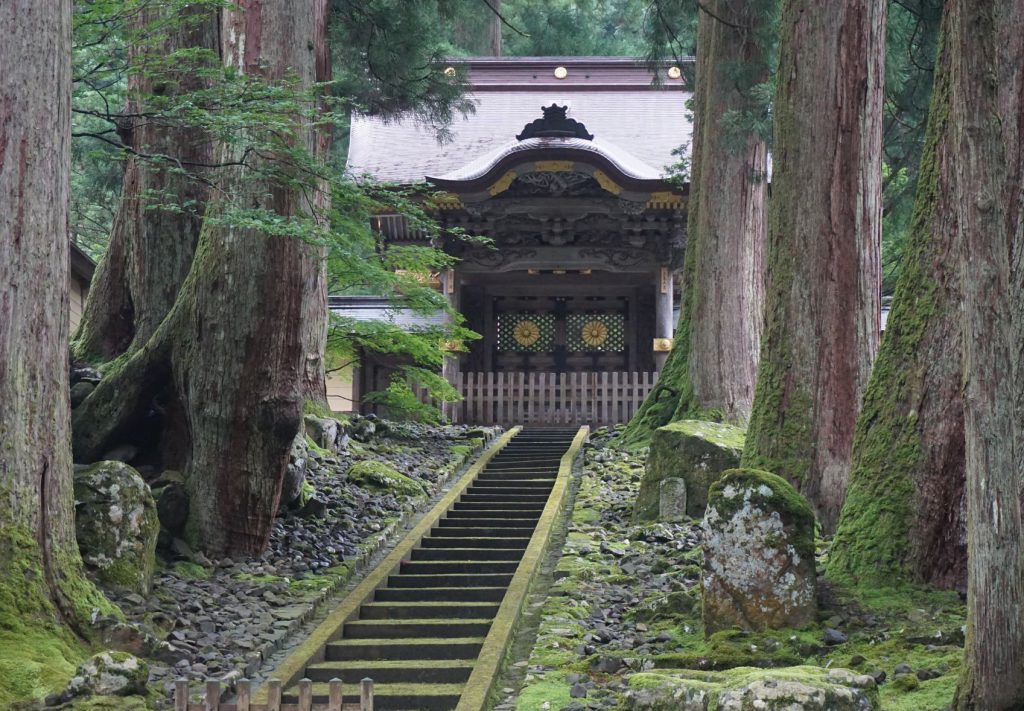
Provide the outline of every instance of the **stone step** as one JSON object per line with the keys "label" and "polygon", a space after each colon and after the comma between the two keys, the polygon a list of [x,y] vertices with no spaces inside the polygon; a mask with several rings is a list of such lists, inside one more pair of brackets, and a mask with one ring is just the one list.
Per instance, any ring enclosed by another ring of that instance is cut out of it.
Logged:
{"label": "stone step", "polygon": [[459,588],[443,587],[427,588],[382,588],[375,591],[374,600],[381,602],[427,602],[431,601],[440,602],[501,602],[506,592],[506,587],[493,587]]}
{"label": "stone step", "polygon": [[464,496],[493,496],[497,497],[508,496],[514,496],[522,499],[539,496],[547,500],[551,493],[552,486],[540,487],[501,487],[489,486],[490,482],[484,482],[482,487],[475,484],[467,490]]}
{"label": "stone step", "polygon": [[540,502],[514,502],[502,501],[498,502],[486,501],[464,501],[455,503],[452,510],[464,511],[475,510],[503,510],[542,511],[546,505],[546,501]]}
{"label": "stone step", "polygon": [[492,619],[465,619],[453,620],[423,619],[405,619],[401,620],[374,620],[345,622],[343,629],[345,638],[399,639],[419,636],[437,638],[450,637],[454,638],[483,636],[488,633]]}
{"label": "stone step", "polygon": [[467,493],[483,493],[493,491],[500,494],[502,489],[537,489],[543,491],[550,491],[554,484],[554,480],[544,479],[530,479],[520,478],[516,479],[508,478],[490,478],[476,480]]}
{"label": "stone step", "polygon": [[389,576],[388,585],[395,588],[418,588],[459,587],[469,588],[478,587],[495,587],[508,586],[513,576],[513,573],[501,574],[453,574],[437,574],[415,575],[398,574]]}
{"label": "stone step", "polygon": [[504,493],[500,494],[488,493],[484,494],[466,493],[459,500],[465,503],[500,503],[504,502],[519,503],[545,503],[550,495],[549,493],[529,494],[518,494]]}
{"label": "stone step", "polygon": [[382,602],[366,603],[361,606],[359,614],[360,620],[385,620],[441,618],[450,619],[493,619],[499,607],[497,603],[455,602],[417,602],[400,603],[392,602]]}
{"label": "stone step", "polygon": [[[528,516],[513,518],[480,517],[485,521],[481,523],[473,523],[477,516],[463,516],[461,511],[459,516],[442,518],[436,526],[441,529],[446,529],[456,527],[474,527],[481,526],[487,528],[514,528],[531,529],[535,527],[538,516]],[[533,515],[538,512],[528,512]]]}
{"label": "stone step", "polygon": [[452,519],[457,519],[480,518],[510,520],[515,519],[520,519],[526,521],[537,521],[541,514],[541,510],[477,510],[450,510],[445,518]]}
{"label": "stone step", "polygon": [[484,548],[422,548],[412,551],[411,561],[451,561],[474,560],[512,561],[518,561],[522,559],[524,550],[514,548],[504,549]]}
{"label": "stone step", "polygon": [[506,470],[484,471],[477,478],[474,483],[490,481],[521,480],[554,482],[557,478],[557,471],[539,471],[531,469],[510,469]]}
{"label": "stone step", "polygon": [[422,548],[440,548],[444,549],[463,548],[514,548],[525,549],[530,541],[529,537],[483,536],[473,537],[434,538],[425,538],[420,544]]}
{"label": "stone step", "polygon": [[478,654],[485,638],[481,636],[461,638],[417,638],[395,639],[364,639],[344,640],[328,643],[325,652],[326,661],[341,661],[420,660],[445,660],[475,658]]}
{"label": "stone step", "polygon": [[412,660],[366,660],[330,661],[311,664],[307,667],[306,677],[315,682],[328,682],[335,678],[341,679],[344,684],[358,684],[363,678],[372,678],[376,684],[405,683],[429,684],[464,683],[470,676],[475,660],[459,659],[414,659]]}
{"label": "stone step", "polygon": [[477,537],[496,537],[507,536],[520,538],[532,536],[534,527],[520,527],[491,525],[487,527],[475,526],[438,526],[431,530],[431,537],[438,537],[472,538]]}
{"label": "stone step", "polygon": [[522,518],[515,518],[511,519],[490,517],[456,517],[443,519],[439,525],[444,528],[473,526],[471,527],[494,527],[524,529],[535,527],[537,521],[536,517],[528,519]]}
{"label": "stone step", "polygon": [[[449,711],[455,708],[462,693],[464,684],[374,684],[374,711]],[[326,704],[329,699],[329,687],[327,683],[314,683],[312,687],[314,704]],[[359,688],[351,685],[343,689],[343,705],[355,704],[358,709],[359,697]],[[292,687],[284,692],[282,699],[285,704],[297,704],[297,687]]]}
{"label": "stone step", "polygon": [[401,565],[401,574],[416,575],[445,574],[453,573],[478,574],[513,573],[519,565],[518,561],[410,561]]}

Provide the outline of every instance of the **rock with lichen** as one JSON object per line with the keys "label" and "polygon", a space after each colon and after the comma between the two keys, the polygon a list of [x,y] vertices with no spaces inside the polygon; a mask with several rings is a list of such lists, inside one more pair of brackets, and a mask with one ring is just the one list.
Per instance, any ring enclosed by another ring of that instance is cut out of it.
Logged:
{"label": "rock with lichen", "polygon": [[396,495],[418,497],[424,496],[426,493],[421,484],[415,480],[399,472],[393,467],[383,461],[373,460],[366,460],[355,463],[348,471],[347,475],[348,479],[365,489],[388,492]]}
{"label": "rock with lichen", "polygon": [[95,655],[79,666],[63,695],[66,698],[94,695],[99,696],[131,696],[137,694],[145,694],[149,671],[146,663],[133,655],[124,652],[106,651]]}
{"label": "rock with lichen", "polygon": [[870,711],[879,707],[874,681],[870,676],[858,675],[843,669],[827,670],[816,667],[805,666],[774,670],[760,670],[741,668],[720,672],[683,671],[674,673],[643,673],[630,677],[627,698],[630,708],[639,711],[707,711],[711,708],[721,711],[747,711],[754,708],[763,711]]}
{"label": "rock with lichen", "polygon": [[662,482],[668,479],[681,479],[685,483],[686,495],[685,510],[688,517],[699,518],[703,516],[710,488],[726,470],[739,466],[744,442],[744,433],[742,429],[726,424],[693,420],[684,420],[658,428],[652,436],[643,479],[634,510],[634,516],[637,521],[654,520],[659,516]]}
{"label": "rock with lichen", "polygon": [[784,479],[768,472],[751,469],[728,470],[711,490],[703,524],[704,544],[702,591],[705,635],[733,627],[755,631],[806,626],[814,622],[816,613],[816,586],[814,552],[814,515],[807,501]]}
{"label": "rock with lichen", "polygon": [[149,487],[132,466],[116,461],[103,461],[76,471],[74,481],[76,535],[83,560],[104,583],[144,594],[148,593],[155,565],[155,552],[160,526],[156,505]]}

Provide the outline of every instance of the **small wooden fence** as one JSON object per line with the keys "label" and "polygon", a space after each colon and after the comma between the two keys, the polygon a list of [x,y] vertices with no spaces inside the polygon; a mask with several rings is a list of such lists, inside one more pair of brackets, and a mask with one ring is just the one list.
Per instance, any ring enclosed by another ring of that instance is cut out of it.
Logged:
{"label": "small wooden fence", "polygon": [[456,423],[488,425],[547,425],[570,424],[610,425],[628,422],[653,388],[658,376],[657,372],[461,372],[455,375],[452,384],[463,397],[463,401],[444,406],[446,415]]}
{"label": "small wooden fence", "polygon": [[298,682],[298,703],[282,703],[282,682],[274,678],[267,682],[267,703],[251,703],[252,685],[248,680],[240,680],[236,686],[236,702],[221,704],[222,686],[220,681],[206,681],[205,686],[205,700],[199,704],[189,702],[190,689],[188,680],[180,679],[175,682],[174,711],[344,711],[374,711],[374,682],[370,679],[363,679],[358,686],[358,702],[348,699],[343,700],[343,687],[341,679],[332,679],[328,685],[328,703],[313,703],[312,682],[306,678]]}

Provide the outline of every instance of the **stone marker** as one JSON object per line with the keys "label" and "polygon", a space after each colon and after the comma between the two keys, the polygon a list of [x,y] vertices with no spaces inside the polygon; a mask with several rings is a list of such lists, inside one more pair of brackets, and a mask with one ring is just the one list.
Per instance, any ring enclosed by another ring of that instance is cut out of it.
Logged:
{"label": "stone marker", "polygon": [[636,521],[654,520],[659,517],[659,498],[661,482],[668,479],[682,479],[686,486],[686,515],[695,518],[702,518],[706,506],[708,490],[724,471],[739,466],[745,435],[742,429],[726,424],[685,419],[659,428],[653,433],[643,478],[634,511]]}
{"label": "stone marker", "polygon": [[666,522],[680,522],[686,517],[687,497],[686,483],[681,479],[669,478],[661,480],[659,488],[659,520]]}
{"label": "stone marker", "polygon": [[754,469],[728,470],[712,488],[704,520],[703,617],[706,635],[735,626],[752,631],[805,626],[815,621],[816,612],[816,587],[814,549],[814,516],[808,503],[789,483],[774,474]]}

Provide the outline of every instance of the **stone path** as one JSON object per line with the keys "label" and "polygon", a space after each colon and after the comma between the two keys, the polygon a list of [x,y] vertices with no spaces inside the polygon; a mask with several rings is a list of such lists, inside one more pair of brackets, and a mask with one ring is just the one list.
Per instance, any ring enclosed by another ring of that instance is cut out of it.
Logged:
{"label": "stone path", "polygon": [[[571,443],[576,430],[539,430],[520,433],[496,456],[402,566],[359,612],[358,619],[344,624],[342,638],[327,645],[326,660],[306,666],[306,676],[314,682],[314,702],[326,702],[329,680],[340,677],[347,690],[355,690],[358,681],[367,677],[375,680],[375,707],[378,711],[405,710],[447,710],[456,708],[481,648],[548,499],[557,476],[560,460]],[[297,701],[296,687],[285,691],[285,703]]]}

